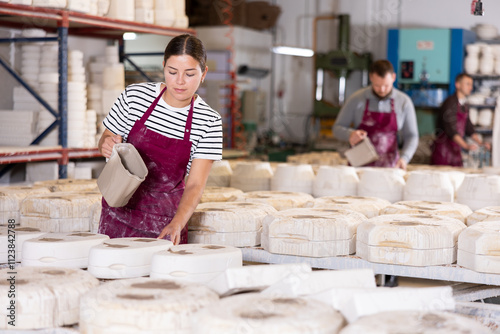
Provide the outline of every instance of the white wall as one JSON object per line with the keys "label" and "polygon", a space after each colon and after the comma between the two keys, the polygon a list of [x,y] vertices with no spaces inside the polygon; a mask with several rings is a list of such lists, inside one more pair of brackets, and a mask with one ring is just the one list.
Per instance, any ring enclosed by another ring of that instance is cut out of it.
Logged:
{"label": "white wall", "polygon": [[[278,41],[306,47],[312,46],[312,18],[304,16],[336,14],[349,14],[351,23],[350,50],[358,52],[372,52],[374,59],[386,58],[388,28],[437,27],[472,29],[477,24],[494,24],[500,31],[500,23],[496,14],[500,12],[500,1],[490,0],[482,0],[486,15],[482,17],[470,15],[470,0],[317,0],[313,1],[301,0],[277,0],[276,4],[281,6],[283,12],[279,19],[277,35]],[[277,56],[277,65],[275,69],[276,81],[275,88],[279,90],[280,82],[284,82],[284,93],[282,107],[278,108],[278,98],[273,109],[275,116],[274,129],[287,140],[298,142],[305,142],[304,131],[307,116],[313,112],[313,64],[311,59],[286,56]],[[318,50],[322,52],[335,48],[336,29],[322,23],[318,27],[323,31],[332,33],[320,34],[318,40]],[[352,75],[348,82],[347,97],[360,86],[360,76]]]}

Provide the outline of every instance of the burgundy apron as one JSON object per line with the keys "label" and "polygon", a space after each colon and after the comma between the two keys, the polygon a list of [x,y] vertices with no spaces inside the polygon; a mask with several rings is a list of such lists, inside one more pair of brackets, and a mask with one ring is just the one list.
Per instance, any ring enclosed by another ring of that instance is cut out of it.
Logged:
{"label": "burgundy apron", "polygon": [[[156,238],[165,226],[170,223],[176,212],[185,187],[184,180],[188,163],[190,158],[191,142],[189,141],[192,121],[194,98],[192,99],[186,123],[183,140],[166,137],[147,128],[145,123],[165,91],[165,87],[151,105],[141,119],[136,121],[129,134],[127,142],[133,144],[141,155],[148,169],[148,174],[145,180],[136,191],[125,207],[116,208],[110,207],[103,198],[101,215],[98,233],[105,234],[111,238],[128,237],[145,237]],[[187,223],[181,233],[180,244],[187,243],[188,229]]]}
{"label": "burgundy apron", "polygon": [[[463,166],[461,152],[461,148],[453,139],[448,137],[443,130],[436,138],[433,144],[432,150],[431,163],[433,165],[445,165],[461,167]],[[456,125],[456,129],[459,135],[463,138],[465,137],[465,132],[468,116],[467,112],[462,111],[459,104],[457,104]]]}
{"label": "burgundy apron", "polygon": [[359,130],[363,130],[367,132],[367,134],[379,156],[379,159],[365,166],[390,167],[395,167],[399,159],[397,134],[398,128],[396,115],[394,107],[394,100],[391,99],[391,113],[372,111],[369,110],[369,99],[367,99],[364,114],[361,123],[358,127]]}

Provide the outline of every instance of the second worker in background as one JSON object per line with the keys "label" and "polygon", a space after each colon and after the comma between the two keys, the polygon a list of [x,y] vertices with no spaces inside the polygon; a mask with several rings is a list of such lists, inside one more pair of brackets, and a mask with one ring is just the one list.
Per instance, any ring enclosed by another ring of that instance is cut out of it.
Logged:
{"label": "second worker in background", "polygon": [[[440,107],[437,119],[436,138],[433,144],[432,149],[431,163],[434,165],[447,165],[459,167],[463,166],[461,150],[470,151],[477,150],[479,145],[483,145],[482,138],[476,133],[473,125],[469,117],[469,109],[466,103],[466,99],[473,89],[473,81],[472,77],[464,73],[460,73],[455,80],[455,84],[456,92],[447,98]],[[476,143],[467,143],[466,137],[470,137]],[[483,144],[488,151],[490,148],[489,143]]]}
{"label": "second worker in background", "polygon": [[[379,156],[378,160],[370,164],[371,166],[388,167],[396,167],[405,169],[417,149],[419,138],[416,115],[413,103],[408,95],[393,87],[396,78],[396,74],[391,63],[386,60],[378,60],[372,64],[369,73],[371,85],[356,92],[348,99],[337,117],[333,130],[334,136],[341,140],[348,141],[353,147],[366,137],[370,139]],[[400,156],[398,146],[398,131],[402,133],[403,145]]]}

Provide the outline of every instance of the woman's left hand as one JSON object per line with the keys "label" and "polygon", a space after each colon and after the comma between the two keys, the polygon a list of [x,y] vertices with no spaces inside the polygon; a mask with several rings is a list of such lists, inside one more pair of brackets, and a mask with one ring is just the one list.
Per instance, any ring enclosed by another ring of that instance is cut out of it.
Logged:
{"label": "woman's left hand", "polygon": [[183,228],[184,227],[180,224],[173,222],[172,222],[165,226],[162,231],[158,237],[158,239],[163,239],[167,236],[170,236],[170,241],[172,241],[174,245],[178,245],[180,242],[181,236],[181,232]]}

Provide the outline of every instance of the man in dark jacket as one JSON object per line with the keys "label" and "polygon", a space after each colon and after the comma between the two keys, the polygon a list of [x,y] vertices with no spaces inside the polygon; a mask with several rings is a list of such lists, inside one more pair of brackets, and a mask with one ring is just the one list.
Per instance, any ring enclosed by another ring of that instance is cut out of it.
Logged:
{"label": "man in dark jacket", "polygon": [[[477,150],[478,146],[483,144],[481,136],[476,133],[472,124],[469,118],[468,109],[466,102],[466,98],[471,92],[473,88],[473,81],[472,77],[465,73],[461,73],[456,77],[455,82],[456,92],[445,100],[440,108],[437,120],[436,137],[432,147],[431,164],[438,165],[463,166],[461,154],[461,149],[468,151],[472,150]],[[471,137],[475,143],[468,144],[464,137]],[[484,146],[489,150],[489,144]]]}

